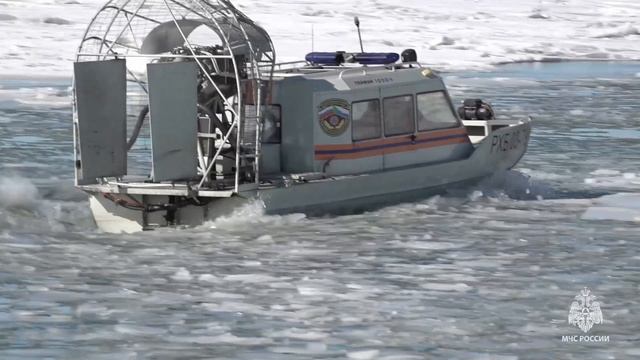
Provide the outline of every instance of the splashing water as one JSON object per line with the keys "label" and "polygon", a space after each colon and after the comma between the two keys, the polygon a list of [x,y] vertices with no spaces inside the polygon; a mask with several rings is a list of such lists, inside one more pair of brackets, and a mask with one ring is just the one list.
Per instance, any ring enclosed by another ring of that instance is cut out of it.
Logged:
{"label": "splashing water", "polygon": [[31,183],[29,179],[14,177],[15,178],[0,177],[0,208],[11,210],[19,209],[26,210],[32,210],[36,208],[39,200],[39,194],[37,188]]}

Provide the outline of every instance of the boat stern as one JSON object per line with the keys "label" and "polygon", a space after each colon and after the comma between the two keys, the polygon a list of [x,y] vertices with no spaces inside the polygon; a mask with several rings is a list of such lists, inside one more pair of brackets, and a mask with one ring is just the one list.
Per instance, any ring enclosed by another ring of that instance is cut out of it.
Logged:
{"label": "boat stern", "polygon": [[[532,127],[532,118],[525,119],[527,120],[513,121],[504,121],[499,124],[493,124],[489,123],[484,125],[488,130],[486,135],[481,138],[474,139],[475,150],[472,157],[476,163],[483,164],[482,166],[486,167],[488,172],[503,171],[511,169],[517,165],[527,151]],[[468,129],[471,122],[465,121],[465,125]]]}
{"label": "boat stern", "polygon": [[[133,233],[165,227],[190,227],[199,226],[218,217],[231,214],[234,210],[248,201],[248,197],[230,193],[226,196],[191,198],[169,195],[149,194],[144,195],[110,192],[88,191],[90,208],[97,226],[102,231],[108,233]],[[245,194],[250,197],[251,193]]]}

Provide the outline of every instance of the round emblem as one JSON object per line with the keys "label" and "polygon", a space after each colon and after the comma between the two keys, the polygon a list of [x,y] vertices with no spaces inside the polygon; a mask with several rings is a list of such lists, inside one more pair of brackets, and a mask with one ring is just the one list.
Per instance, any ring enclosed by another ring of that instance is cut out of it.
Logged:
{"label": "round emblem", "polygon": [[321,103],[319,107],[318,113],[320,124],[324,132],[331,136],[338,136],[343,134],[347,129],[349,125],[350,113],[350,103],[341,99],[329,99]]}

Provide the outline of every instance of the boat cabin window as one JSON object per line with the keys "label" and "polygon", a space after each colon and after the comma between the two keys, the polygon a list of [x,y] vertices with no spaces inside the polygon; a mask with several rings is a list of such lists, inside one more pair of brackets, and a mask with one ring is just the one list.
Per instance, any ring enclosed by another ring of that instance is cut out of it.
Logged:
{"label": "boat cabin window", "polygon": [[281,144],[281,109],[280,105],[270,105],[265,107],[263,117],[262,138],[262,142],[268,144]]}
{"label": "boat cabin window", "polygon": [[459,121],[454,113],[444,92],[440,91],[420,94],[417,95],[418,131],[425,131],[455,127],[459,126]]}
{"label": "boat cabin window", "polygon": [[413,99],[413,95],[403,95],[384,99],[384,134],[387,136],[410,134],[414,132],[415,128]]}
{"label": "boat cabin window", "polygon": [[373,100],[369,100],[356,102],[352,103],[352,139],[356,141],[379,138],[382,132],[381,127],[380,102],[377,98]]}

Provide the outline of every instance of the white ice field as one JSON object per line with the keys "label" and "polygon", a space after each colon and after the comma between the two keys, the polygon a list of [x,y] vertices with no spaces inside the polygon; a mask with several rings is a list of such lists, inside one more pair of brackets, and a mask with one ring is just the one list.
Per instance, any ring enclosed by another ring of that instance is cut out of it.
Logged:
{"label": "white ice field", "polygon": [[[509,1],[487,0],[452,0],[448,1],[420,0],[387,1],[375,0],[297,0],[234,0],[234,4],[264,27],[274,39],[279,61],[299,60],[313,47],[316,51],[355,50],[359,48],[352,19],[357,14],[361,20],[366,51],[399,51],[411,47],[417,49],[421,61],[438,69],[455,70],[486,67],[497,63],[551,59],[640,60],[640,2],[633,0],[519,0]],[[86,25],[105,0],[0,0],[0,76],[70,76],[72,59]]]}

